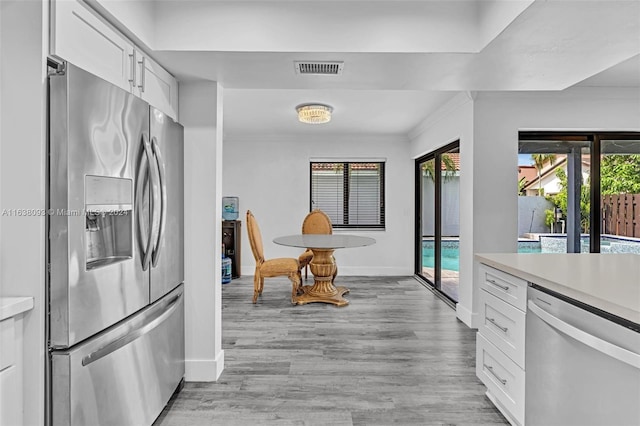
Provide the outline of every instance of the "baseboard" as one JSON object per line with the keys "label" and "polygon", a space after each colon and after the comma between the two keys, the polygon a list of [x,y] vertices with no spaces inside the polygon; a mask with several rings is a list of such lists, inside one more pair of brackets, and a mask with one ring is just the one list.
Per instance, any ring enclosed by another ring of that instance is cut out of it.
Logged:
{"label": "baseboard", "polygon": [[193,382],[215,382],[220,376],[224,368],[224,350],[221,350],[215,359],[211,360],[193,359],[189,359],[185,360],[185,380]]}
{"label": "baseboard", "polygon": [[475,325],[475,318],[477,315],[475,314],[460,303],[456,304],[456,312],[457,318],[467,325],[468,327],[473,328],[478,328]]}

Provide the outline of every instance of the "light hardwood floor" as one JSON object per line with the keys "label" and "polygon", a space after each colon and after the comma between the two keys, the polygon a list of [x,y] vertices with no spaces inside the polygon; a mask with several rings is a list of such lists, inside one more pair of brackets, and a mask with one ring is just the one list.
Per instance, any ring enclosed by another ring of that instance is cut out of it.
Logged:
{"label": "light hardwood floor", "polygon": [[344,307],[316,303],[300,306],[290,305],[291,283],[285,278],[266,278],[264,291],[256,305],[252,305],[253,283],[250,275],[223,285],[223,348],[225,352],[225,368],[217,383],[186,383],[183,389],[170,403],[156,422],[155,426],[220,425],[400,425],[508,424],[484,394],[485,388],[475,376],[475,332],[458,320],[453,310],[411,277],[338,277],[335,284],[350,287],[349,305]]}

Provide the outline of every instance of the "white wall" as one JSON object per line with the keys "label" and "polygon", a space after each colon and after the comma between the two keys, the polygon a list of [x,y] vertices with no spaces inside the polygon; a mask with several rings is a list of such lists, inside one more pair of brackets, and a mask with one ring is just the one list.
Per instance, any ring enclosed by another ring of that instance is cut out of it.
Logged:
{"label": "white wall", "polygon": [[214,82],[195,82],[180,85],[179,97],[180,117],[185,130],[185,215],[185,317],[186,369],[185,380],[190,381],[215,381],[222,372],[224,360],[221,339],[221,201],[217,195],[221,193],[222,183],[222,87]]}
{"label": "white wall", "polygon": [[[442,145],[459,134],[461,141],[461,218],[460,299],[457,308],[458,317],[468,325],[475,327],[476,295],[472,278],[476,275],[473,254],[477,252],[516,252],[518,232],[517,171],[518,130],[640,130],[640,97],[638,91],[626,88],[576,88],[561,92],[479,93],[473,102],[452,108],[452,103],[448,104],[422,126],[423,132],[412,139],[412,153],[416,156]],[[473,127],[468,125],[471,116]]]}
{"label": "white wall", "polygon": [[[1,176],[0,209],[45,209],[46,116],[46,69],[45,52],[48,45],[48,2],[38,1],[0,1],[0,106],[2,126],[0,130],[0,172]],[[1,216],[0,252],[0,296],[29,296],[34,298],[34,308],[24,315],[24,330],[23,400],[26,404],[24,425],[38,425],[44,423],[45,331],[45,219],[44,215],[28,216],[13,216],[9,214]]]}
{"label": "white wall", "polygon": [[243,275],[253,275],[255,263],[246,234],[245,217],[247,209],[253,212],[261,229],[266,257],[297,257],[304,250],[275,245],[271,240],[278,236],[300,233],[304,216],[309,212],[310,184],[309,162],[314,158],[337,158],[354,160],[376,158],[386,158],[385,172],[386,230],[333,230],[338,232],[375,237],[377,244],[367,247],[336,250],[335,255],[341,275],[413,275],[414,194],[413,175],[413,162],[410,158],[408,142],[404,138],[395,136],[303,136],[288,135],[279,137],[225,137],[223,169],[223,196],[239,196],[240,218],[243,222],[241,264]]}

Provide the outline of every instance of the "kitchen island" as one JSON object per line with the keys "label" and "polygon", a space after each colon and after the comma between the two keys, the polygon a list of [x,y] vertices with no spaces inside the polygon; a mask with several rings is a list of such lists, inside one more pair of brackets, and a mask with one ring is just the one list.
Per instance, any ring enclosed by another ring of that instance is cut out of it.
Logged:
{"label": "kitchen island", "polygon": [[[603,418],[620,420],[620,424],[639,419],[640,415],[625,398],[640,397],[640,299],[640,254],[538,254],[492,253],[476,255],[477,273],[474,285],[477,289],[478,325],[476,356],[476,374],[487,387],[487,396],[512,424],[579,424],[581,420],[593,419],[602,422]],[[575,418],[577,412],[583,413],[585,418]],[[579,390],[565,389],[567,383]],[[612,375],[600,377],[602,371]],[[563,400],[568,395],[573,395],[570,400]]]}

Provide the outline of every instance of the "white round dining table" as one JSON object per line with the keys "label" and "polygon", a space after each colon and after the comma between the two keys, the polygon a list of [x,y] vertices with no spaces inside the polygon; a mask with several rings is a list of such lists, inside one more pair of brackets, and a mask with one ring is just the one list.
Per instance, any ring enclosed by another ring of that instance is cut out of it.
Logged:
{"label": "white round dining table", "polygon": [[295,297],[295,303],[301,305],[316,302],[329,303],[338,306],[348,305],[349,301],[342,296],[351,290],[343,286],[336,287],[333,282],[336,266],[333,254],[336,249],[360,247],[371,245],[376,242],[375,238],[346,234],[299,234],[277,237],[272,241],[277,244],[287,246],[312,249],[313,257],[309,265],[314,278],[314,285],[302,287],[303,293]]}

